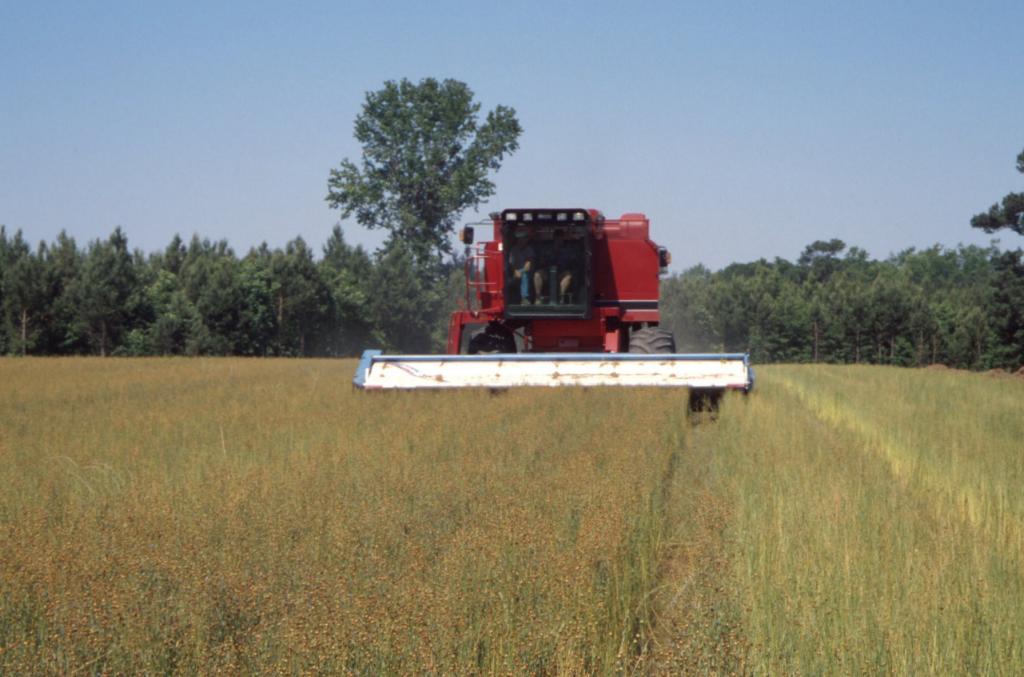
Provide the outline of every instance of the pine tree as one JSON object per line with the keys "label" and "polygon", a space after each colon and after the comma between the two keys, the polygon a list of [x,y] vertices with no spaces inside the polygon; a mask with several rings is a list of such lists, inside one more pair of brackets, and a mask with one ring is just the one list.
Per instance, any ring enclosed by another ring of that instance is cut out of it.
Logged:
{"label": "pine tree", "polygon": [[118,226],[107,240],[91,242],[83,264],[81,274],[75,281],[74,296],[77,306],[77,322],[89,338],[93,349],[103,356],[107,356],[118,345],[129,314],[129,298],[136,282],[134,262],[128,250],[127,238]]}

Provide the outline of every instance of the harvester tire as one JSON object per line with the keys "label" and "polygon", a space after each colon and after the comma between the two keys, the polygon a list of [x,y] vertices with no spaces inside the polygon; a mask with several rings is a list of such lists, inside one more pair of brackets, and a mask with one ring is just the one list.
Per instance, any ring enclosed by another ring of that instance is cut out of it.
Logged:
{"label": "harvester tire", "polygon": [[644,327],[630,333],[628,353],[653,354],[664,354],[675,353],[676,349],[674,335],[669,331],[655,327]]}
{"label": "harvester tire", "polygon": [[468,347],[468,354],[482,354],[513,353],[517,352],[514,338],[512,336],[489,332],[485,330],[478,333],[471,338]]}

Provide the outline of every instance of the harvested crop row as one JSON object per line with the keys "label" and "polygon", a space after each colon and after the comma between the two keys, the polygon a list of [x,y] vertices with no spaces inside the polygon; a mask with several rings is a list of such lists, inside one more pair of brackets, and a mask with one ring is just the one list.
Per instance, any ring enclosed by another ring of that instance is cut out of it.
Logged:
{"label": "harvested crop row", "polygon": [[730,563],[726,588],[740,600],[742,634],[749,643],[746,668],[764,674],[850,673],[951,674],[1019,674],[1024,664],[1024,559],[1019,536],[1023,520],[1016,494],[1000,493],[1021,472],[1019,408],[1024,384],[994,381],[980,376],[887,368],[782,366],[760,370],[760,393],[719,421],[714,433],[716,490],[733,507],[725,535]]}

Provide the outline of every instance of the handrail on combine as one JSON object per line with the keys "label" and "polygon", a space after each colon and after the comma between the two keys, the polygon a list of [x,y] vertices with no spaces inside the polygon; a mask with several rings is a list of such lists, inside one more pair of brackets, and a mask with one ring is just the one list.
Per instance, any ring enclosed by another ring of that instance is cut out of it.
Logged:
{"label": "handrail on combine", "polygon": [[474,295],[478,301],[480,294],[498,294],[500,289],[497,281],[488,279],[486,269],[488,261],[495,259],[501,260],[501,251],[487,251],[485,241],[468,246],[465,264],[466,294],[466,309],[475,309]]}

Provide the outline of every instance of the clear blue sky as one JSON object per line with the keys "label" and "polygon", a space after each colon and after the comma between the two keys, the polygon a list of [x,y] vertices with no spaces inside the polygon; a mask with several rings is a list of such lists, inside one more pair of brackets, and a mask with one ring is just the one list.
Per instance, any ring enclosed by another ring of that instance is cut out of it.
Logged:
{"label": "clear blue sky", "polygon": [[[656,240],[673,250],[675,270],[701,262],[713,268],[761,257],[794,257],[812,240],[840,237],[880,258],[910,246],[988,244],[991,237],[969,228],[969,217],[1024,184],[1013,163],[1024,142],[1024,2],[726,3],[648,2],[449,2],[243,3],[11,2],[0,3],[0,222],[37,242],[65,229],[83,243],[122,225],[134,246],[149,252],[164,247],[175,232],[227,239],[239,253],[264,240],[276,247],[300,235],[318,250],[339,217],[323,201],[327,172],[343,158],[359,158],[351,128],[366,93],[392,78],[453,77],[469,83],[486,110],[500,103],[515,107],[524,129],[520,149],[496,176],[497,194],[480,214],[502,207],[580,205],[601,208],[607,216],[642,210],[651,217]],[[374,247],[381,237],[345,221],[348,240]],[[1024,238],[1004,232],[1003,247],[1024,246]]]}

